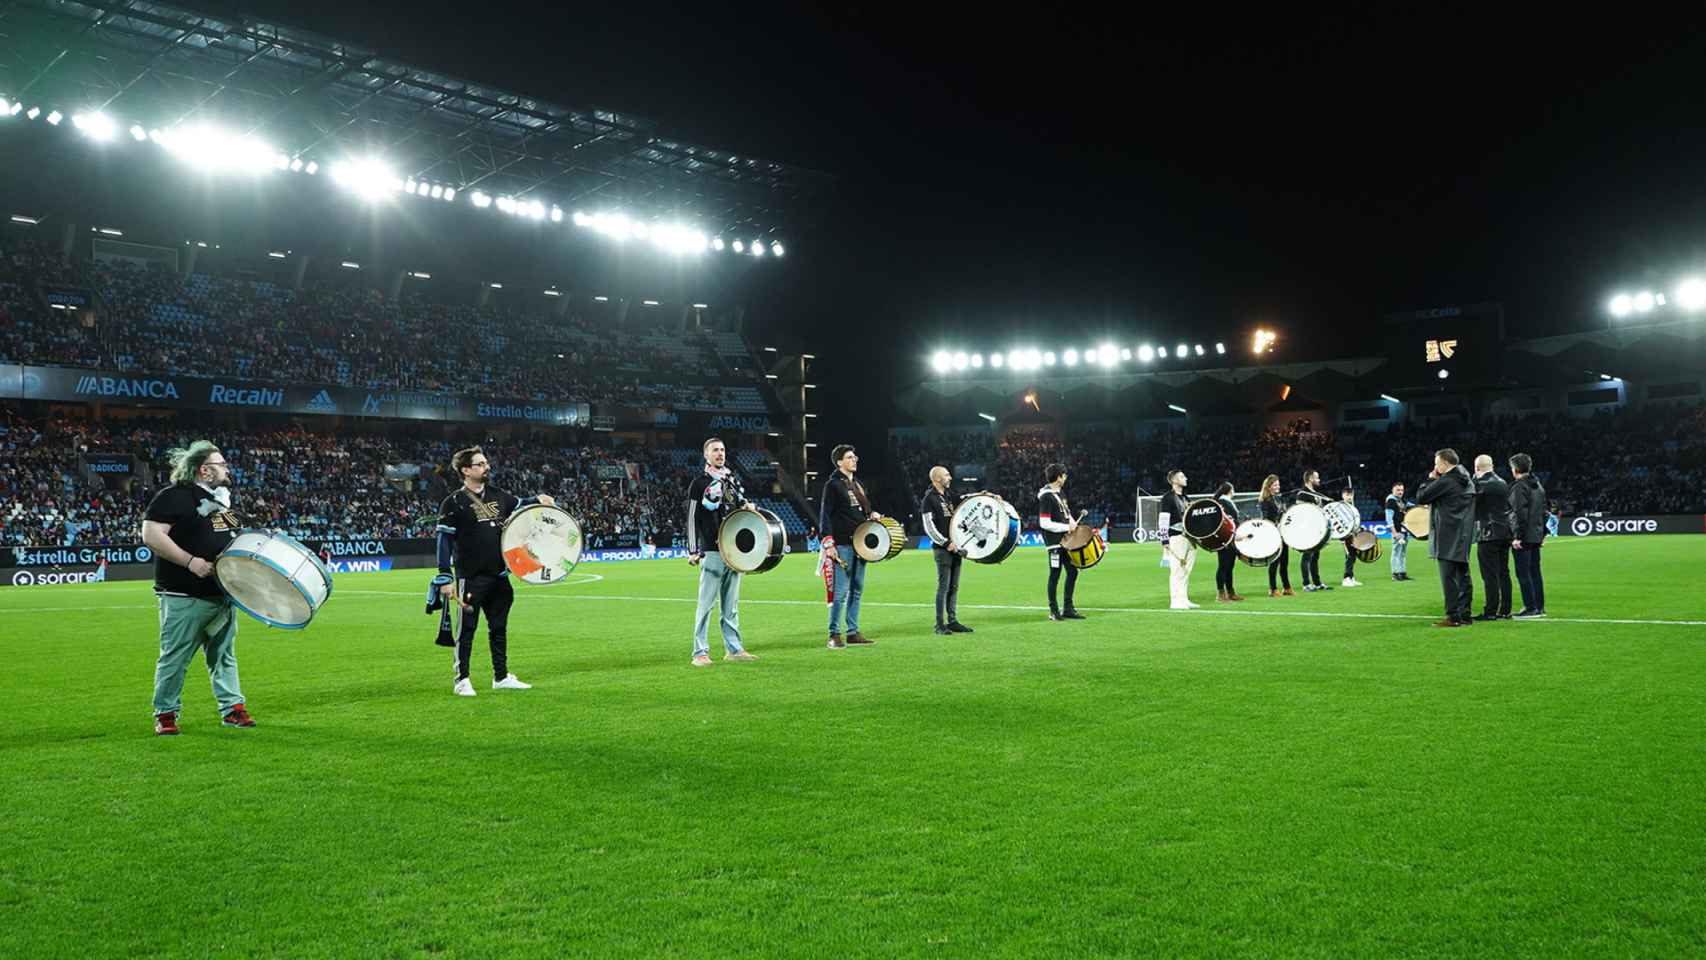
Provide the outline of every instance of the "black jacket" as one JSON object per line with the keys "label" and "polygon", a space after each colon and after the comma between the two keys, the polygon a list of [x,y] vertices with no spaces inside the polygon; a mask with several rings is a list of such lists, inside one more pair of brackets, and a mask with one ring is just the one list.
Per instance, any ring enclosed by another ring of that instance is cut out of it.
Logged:
{"label": "black jacket", "polygon": [[1527,547],[1540,545],[1546,537],[1546,526],[1547,512],[1545,491],[1537,478],[1530,474],[1512,483],[1509,491],[1510,519],[1514,539],[1519,540]]}
{"label": "black jacket", "polygon": [[718,550],[721,523],[733,510],[748,502],[737,477],[731,469],[725,478],[717,479],[703,469],[690,486],[687,496],[687,518],[685,529],[689,552],[695,554]]}
{"label": "black jacket", "polygon": [[1279,523],[1287,506],[1279,495],[1259,501],[1262,518],[1275,524]]}
{"label": "black jacket", "polygon": [[935,548],[946,549],[951,541],[950,531],[952,516],[958,506],[958,500],[954,496],[951,489],[945,493],[939,493],[933,485],[924,493],[920,503],[920,511],[923,528]]}
{"label": "black jacket", "polygon": [[1167,537],[1184,535],[1185,516],[1190,502],[1182,495],[1169,490],[1166,494],[1162,494],[1157,513],[1168,515],[1168,526],[1164,532]]}
{"label": "black jacket", "polygon": [[1475,482],[1466,469],[1460,464],[1424,486],[1417,494],[1416,503],[1430,507],[1429,557],[1467,564],[1474,537]]}
{"label": "black jacket", "polygon": [[1476,479],[1475,506],[1476,542],[1507,541],[1514,539],[1509,517],[1509,485],[1495,473],[1490,472]]}
{"label": "black jacket", "polygon": [[869,518],[854,490],[863,491],[862,484],[855,478],[850,481],[840,470],[835,470],[824,484],[820,506],[819,528],[825,535],[830,536],[839,544],[850,544],[856,528]]}

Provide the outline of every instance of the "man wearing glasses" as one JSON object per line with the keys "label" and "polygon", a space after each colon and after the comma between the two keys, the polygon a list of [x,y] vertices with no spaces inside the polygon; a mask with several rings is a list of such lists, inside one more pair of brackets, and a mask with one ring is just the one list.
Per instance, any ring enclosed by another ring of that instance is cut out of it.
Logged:
{"label": "man wearing glasses", "polygon": [[155,590],[159,606],[160,650],[155,673],[153,705],[156,735],[179,735],[177,719],[182,707],[181,694],[188,668],[198,650],[204,649],[211,683],[224,727],[254,728],[241,691],[234,648],[236,624],[232,605],[215,580],[212,560],[240,533],[241,522],[231,510],[230,469],[218,446],[200,439],[187,448],[170,451],[171,481],[148,505],[142,527],[142,542],[155,553]]}
{"label": "man wearing glasses", "polygon": [[454,566],[456,581],[444,583],[440,590],[447,601],[456,600],[461,613],[455,646],[455,680],[452,691],[458,696],[476,696],[469,677],[472,645],[481,614],[485,613],[494,674],[493,690],[522,690],[531,688],[507,670],[507,617],[515,598],[501,550],[502,527],[518,508],[536,503],[554,507],[554,498],[543,494],[524,500],[488,484],[491,468],[489,460],[479,446],[456,450],[450,463],[462,479],[462,486],[444,499],[437,528],[437,563],[440,574],[450,575]]}

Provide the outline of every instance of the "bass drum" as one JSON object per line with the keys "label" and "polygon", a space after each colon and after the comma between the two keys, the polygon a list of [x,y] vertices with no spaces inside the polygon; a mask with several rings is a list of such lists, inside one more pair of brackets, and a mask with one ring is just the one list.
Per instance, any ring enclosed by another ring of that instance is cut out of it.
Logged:
{"label": "bass drum", "polygon": [[1294,551],[1307,552],[1321,549],[1331,538],[1331,529],[1326,514],[1321,507],[1311,503],[1300,502],[1292,505],[1282,515],[1279,526],[1283,542]]}
{"label": "bass drum", "polygon": [[718,532],[718,551],[724,562],[730,569],[743,574],[758,574],[774,569],[782,560],[787,550],[785,526],[776,514],[757,506],[748,506],[734,511],[723,519]]}
{"label": "bass drum", "polygon": [[880,562],[898,555],[904,547],[905,541],[904,529],[898,522],[887,516],[876,520],[868,520],[854,529],[853,546],[857,555],[868,562]]}
{"label": "bass drum", "polygon": [[1203,550],[1218,551],[1230,545],[1235,537],[1235,525],[1231,517],[1218,500],[1208,498],[1195,501],[1188,505],[1184,519],[1185,536]]}
{"label": "bass drum", "polygon": [[968,559],[976,563],[993,564],[1003,562],[1017,545],[1020,529],[1020,517],[1014,507],[1002,498],[992,493],[979,493],[968,496],[959,504],[950,520],[949,540]]}
{"label": "bass drum", "polygon": [[1427,540],[1430,534],[1431,520],[1431,508],[1423,506],[1417,506],[1409,509],[1404,513],[1403,524],[1413,537],[1419,540]]}
{"label": "bass drum", "polygon": [[1267,519],[1253,518],[1240,523],[1236,531],[1234,545],[1240,559],[1248,565],[1259,567],[1268,566],[1278,557],[1284,546],[1279,528]]}
{"label": "bass drum", "polygon": [[235,607],[267,625],[287,629],[304,629],[332,593],[332,574],[316,555],[300,542],[281,532],[245,530],[235,537],[214,560],[214,576]]}
{"label": "bass drum", "polygon": [[500,550],[507,569],[525,583],[538,585],[564,582],[580,559],[584,543],[579,523],[566,511],[553,505],[533,504],[517,510],[505,523],[500,538]]}
{"label": "bass drum", "polygon": [[1323,506],[1329,525],[1331,539],[1343,540],[1353,535],[1361,526],[1361,517],[1354,505],[1341,501],[1334,501]]}
{"label": "bass drum", "polygon": [[1060,547],[1068,564],[1079,569],[1088,569],[1098,564],[1106,553],[1106,546],[1098,530],[1086,524],[1081,523],[1061,539]]}

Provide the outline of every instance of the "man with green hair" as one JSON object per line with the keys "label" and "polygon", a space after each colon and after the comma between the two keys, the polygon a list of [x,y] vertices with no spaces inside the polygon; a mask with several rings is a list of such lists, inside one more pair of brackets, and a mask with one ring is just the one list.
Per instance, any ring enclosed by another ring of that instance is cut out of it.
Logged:
{"label": "man with green hair", "polygon": [[155,674],[153,705],[156,735],[177,735],[182,690],[187,670],[198,650],[204,650],[212,687],[224,726],[239,728],[255,727],[241,693],[234,647],[236,624],[233,607],[213,577],[213,560],[240,533],[241,523],[231,508],[229,467],[217,445],[200,439],[187,448],[170,451],[171,484],[157,493],[146,510],[141,536],[155,557],[155,590],[159,607],[160,651]]}

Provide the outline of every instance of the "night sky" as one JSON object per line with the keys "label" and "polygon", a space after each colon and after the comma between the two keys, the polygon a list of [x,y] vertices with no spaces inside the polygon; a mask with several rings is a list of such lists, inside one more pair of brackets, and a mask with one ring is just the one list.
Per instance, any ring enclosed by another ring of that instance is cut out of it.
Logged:
{"label": "night sky", "polygon": [[821,169],[839,178],[835,192],[794,240],[785,280],[756,294],[769,317],[809,317],[850,331],[834,343],[913,376],[924,352],[942,345],[989,349],[1062,330],[1081,343],[1102,336],[1242,340],[1257,322],[1277,327],[1300,355],[1342,355],[1378,341],[1377,318],[1386,310],[1503,299],[1513,336],[1577,330],[1602,321],[1605,297],[1623,282],[1669,283],[1682,268],[1706,263],[1699,225],[1706,210],[1706,125],[1698,120],[1706,67],[1699,31],[1683,23],[1613,24],[1549,11],[1502,23],[1475,8],[1329,16],[1249,15],[1216,5],[1199,13],[1045,11],[850,5],[826,12],[763,4],[577,4],[550,11],[499,1],[434,10],[415,5],[257,2],[244,9],[370,45],[392,57],[573,105],[614,107],[657,119],[667,135]]}

